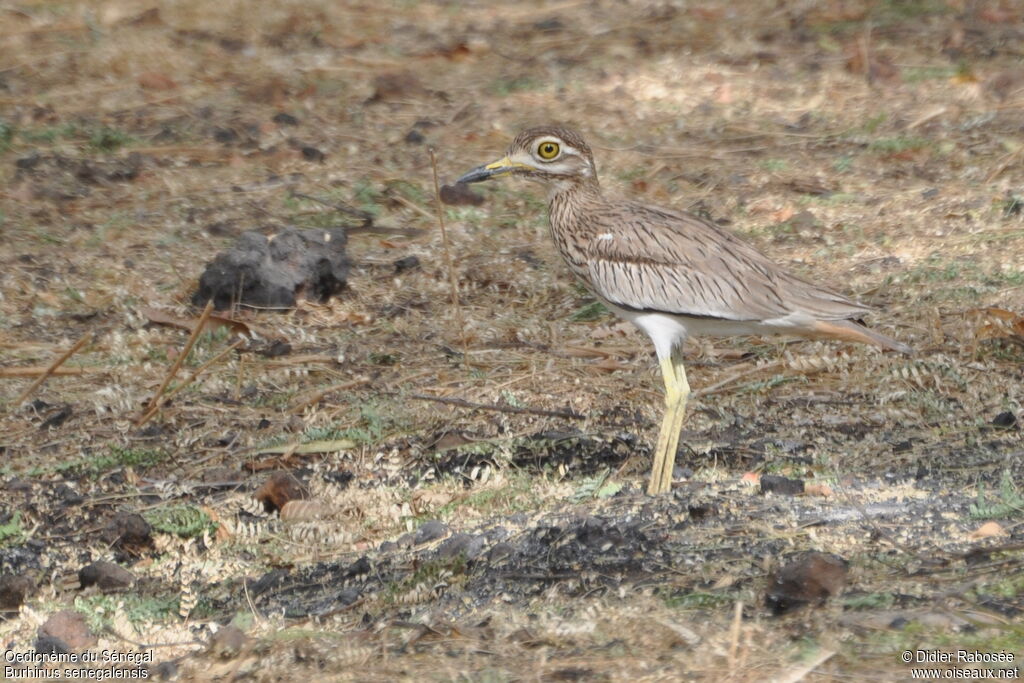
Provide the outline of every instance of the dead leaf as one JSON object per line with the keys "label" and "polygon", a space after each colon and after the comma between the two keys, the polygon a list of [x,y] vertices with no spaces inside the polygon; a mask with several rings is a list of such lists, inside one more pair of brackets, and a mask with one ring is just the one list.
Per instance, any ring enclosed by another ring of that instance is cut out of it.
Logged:
{"label": "dead leaf", "polygon": [[297,522],[319,520],[328,516],[329,508],[322,502],[315,500],[289,500],[280,508],[280,517],[282,521],[293,523]]}
{"label": "dead leaf", "polygon": [[900,70],[887,55],[879,54],[871,50],[870,46],[866,45],[864,40],[858,39],[848,44],[844,50],[846,57],[845,68],[852,73],[865,75],[869,82],[880,80],[890,82],[898,80],[900,74]]}
{"label": "dead leaf", "polygon": [[975,341],[990,339],[1007,339],[1015,343],[1024,344],[1024,316],[1005,309],[993,307],[968,310],[968,316],[974,319],[975,323],[974,333]]}
{"label": "dead leaf", "polygon": [[614,371],[629,369],[628,365],[621,362],[617,359],[613,357],[609,357],[597,361],[591,364],[592,367],[608,372],[616,372]]}
{"label": "dead leaf", "polygon": [[436,491],[425,489],[419,489],[413,492],[411,500],[413,510],[418,513],[427,512],[444,506],[452,501],[452,495],[442,491]]}
{"label": "dead leaf", "polygon": [[714,101],[719,104],[730,104],[733,100],[732,89],[730,83],[725,83],[715,89],[714,97]]}
{"label": "dead leaf", "polygon": [[374,93],[367,102],[391,101],[411,99],[424,96],[429,93],[416,76],[406,71],[379,74],[374,80]]}
{"label": "dead leaf", "polygon": [[811,495],[823,497],[830,497],[833,493],[832,489],[826,483],[812,483],[808,484],[805,484],[804,491],[805,495]]}
{"label": "dead leaf", "polygon": [[171,78],[165,74],[153,71],[148,71],[140,74],[137,80],[139,86],[144,89],[151,90],[172,90],[178,88],[178,84]]}
{"label": "dead leaf", "polygon": [[994,24],[1011,24],[1016,23],[1020,20],[1018,13],[1006,8],[996,7],[990,5],[978,10],[977,17],[983,21]]}
{"label": "dead leaf", "polygon": [[612,337],[626,337],[634,328],[632,323],[624,322],[610,325],[602,325],[594,328],[590,331],[589,336],[594,339],[599,340],[603,340]]}
{"label": "dead leaf", "polygon": [[796,214],[795,209],[791,206],[785,206],[770,214],[770,218],[776,223],[784,223],[790,219]]}
{"label": "dead leaf", "polygon": [[967,535],[970,539],[975,540],[994,537],[1002,535],[1006,533],[1005,529],[998,523],[994,521],[989,521],[982,525],[978,528]]}

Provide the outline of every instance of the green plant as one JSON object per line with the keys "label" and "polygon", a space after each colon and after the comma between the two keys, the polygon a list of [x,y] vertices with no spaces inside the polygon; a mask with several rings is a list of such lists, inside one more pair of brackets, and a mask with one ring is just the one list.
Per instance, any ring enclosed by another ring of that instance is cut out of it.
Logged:
{"label": "green plant", "polygon": [[0,525],[0,547],[19,544],[23,541],[26,535],[21,523],[21,515],[20,511],[15,511],[8,522]]}
{"label": "green plant", "polygon": [[602,302],[598,301],[593,301],[582,306],[573,313],[570,317],[570,321],[575,322],[588,322],[595,321],[609,315],[610,312]]}
{"label": "green plant", "polygon": [[724,594],[696,591],[686,592],[675,593],[664,597],[665,606],[672,608],[687,609],[703,609],[714,608],[734,603],[735,597]]}
{"label": "green plant", "polygon": [[98,151],[105,152],[112,152],[135,141],[132,137],[122,131],[112,128],[106,127],[102,127],[93,131],[89,137],[89,145]]}
{"label": "green plant", "polygon": [[14,135],[14,130],[13,126],[5,121],[0,120],[0,154],[6,152],[9,148]]}
{"label": "green plant", "polygon": [[354,187],[354,195],[359,204],[359,208],[365,212],[375,217],[379,216],[381,209],[380,203],[383,196],[380,190],[373,186],[370,180],[366,178],[361,178],[356,183]]}
{"label": "green plant", "polygon": [[200,536],[205,532],[215,530],[217,526],[206,512],[195,506],[189,505],[167,505],[144,511],[143,516],[153,529],[158,532],[174,534],[187,538]]}
{"label": "green plant", "polygon": [[976,502],[969,507],[969,513],[972,519],[983,519],[1002,518],[1024,513],[1024,498],[1015,483],[1009,470],[1004,470],[1000,482],[997,498],[993,500],[987,497],[984,486],[979,484]]}
{"label": "green plant", "polygon": [[869,144],[869,149],[875,152],[885,154],[896,154],[909,151],[918,151],[929,147],[933,144],[927,139],[914,136],[896,136],[876,139]]}
{"label": "green plant", "polygon": [[87,456],[59,464],[54,467],[55,472],[67,472],[86,473],[94,475],[122,467],[144,467],[153,465],[162,461],[166,455],[161,451],[152,449],[132,448],[111,445],[105,453]]}

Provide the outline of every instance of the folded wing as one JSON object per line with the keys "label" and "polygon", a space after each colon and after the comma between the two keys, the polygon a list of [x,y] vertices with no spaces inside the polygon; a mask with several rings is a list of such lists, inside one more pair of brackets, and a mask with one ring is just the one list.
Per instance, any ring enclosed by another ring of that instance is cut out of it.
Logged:
{"label": "folded wing", "polygon": [[[588,217],[588,233],[592,235],[587,251],[587,263],[590,285],[599,296],[620,307],[641,311],[652,311],[723,320],[768,322],[790,316],[823,321],[856,318],[871,308],[790,274],[735,236],[696,216],[630,203],[620,212],[601,212]],[[621,222],[621,215],[630,215],[631,221]]]}

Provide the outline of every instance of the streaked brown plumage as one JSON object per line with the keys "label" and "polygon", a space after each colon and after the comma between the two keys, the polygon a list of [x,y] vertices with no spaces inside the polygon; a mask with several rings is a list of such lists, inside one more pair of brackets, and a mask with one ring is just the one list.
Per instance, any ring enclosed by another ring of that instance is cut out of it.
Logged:
{"label": "streaked brown plumage", "polygon": [[689,390],[680,353],[682,342],[690,335],[790,334],[867,343],[908,354],[911,348],[854,322],[871,308],[788,273],[738,237],[699,217],[684,212],[627,201],[606,199],[602,194],[590,148],[577,132],[561,127],[537,127],[522,132],[513,140],[505,158],[467,173],[459,182],[476,182],[504,174],[520,175],[549,186],[549,214],[552,238],[572,271],[610,308],[645,331],[653,340],[665,377],[667,410],[655,452],[650,494],[669,490],[681,423]]}

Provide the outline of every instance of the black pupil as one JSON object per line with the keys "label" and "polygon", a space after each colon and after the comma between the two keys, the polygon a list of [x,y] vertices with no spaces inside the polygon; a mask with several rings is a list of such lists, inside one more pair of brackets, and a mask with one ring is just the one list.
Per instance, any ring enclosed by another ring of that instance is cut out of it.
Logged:
{"label": "black pupil", "polygon": [[554,151],[554,147],[553,145],[549,143],[550,144],[545,144],[543,147],[543,153],[546,155],[553,155]]}

